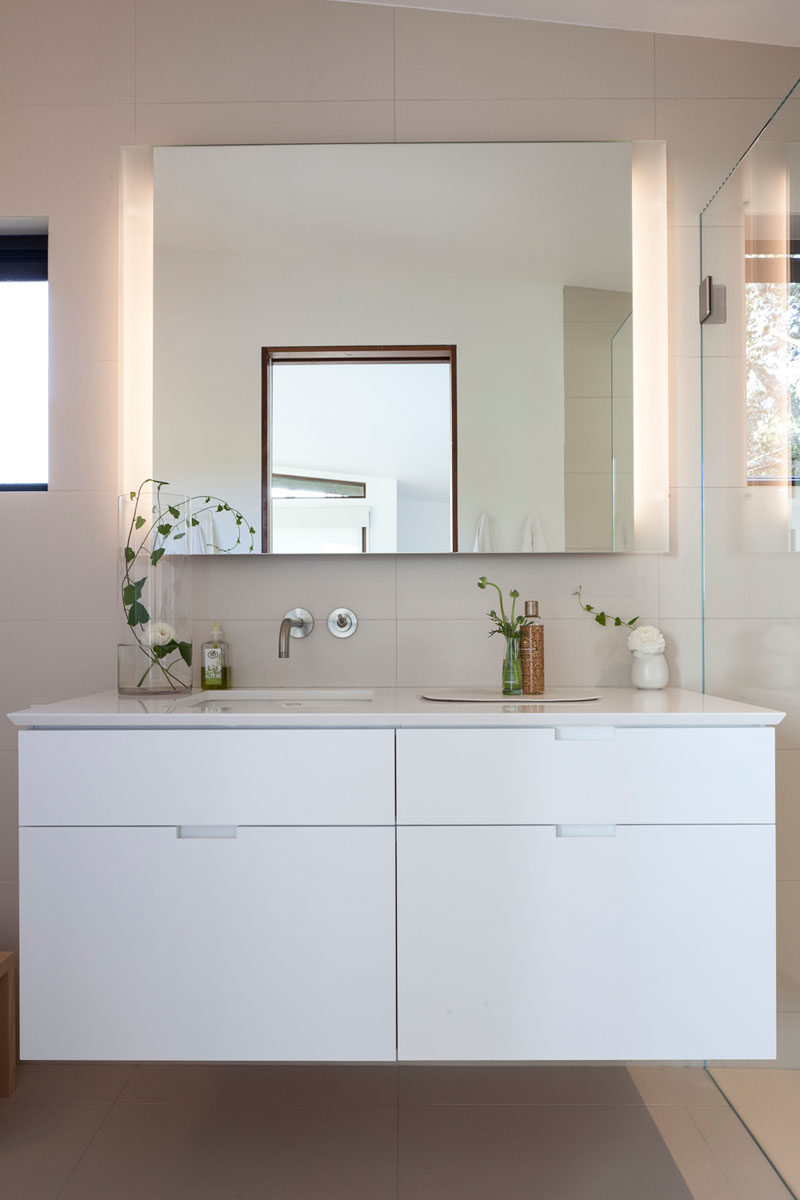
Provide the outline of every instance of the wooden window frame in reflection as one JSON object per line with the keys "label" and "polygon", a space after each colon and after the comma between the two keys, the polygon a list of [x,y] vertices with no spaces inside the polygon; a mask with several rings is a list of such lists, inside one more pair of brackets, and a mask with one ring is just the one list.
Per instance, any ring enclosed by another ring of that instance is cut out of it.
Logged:
{"label": "wooden window frame in reflection", "polygon": [[[338,346],[262,347],[262,430],[261,461],[262,553],[271,553],[271,446],[269,417],[271,409],[273,387],[272,372],[275,363],[320,363],[343,364],[376,363],[380,364],[442,362],[449,363],[451,401],[451,549],[445,553],[458,551],[457,496],[457,400],[456,345],[381,346]],[[367,552],[366,536],[367,531],[362,529],[362,554]]]}

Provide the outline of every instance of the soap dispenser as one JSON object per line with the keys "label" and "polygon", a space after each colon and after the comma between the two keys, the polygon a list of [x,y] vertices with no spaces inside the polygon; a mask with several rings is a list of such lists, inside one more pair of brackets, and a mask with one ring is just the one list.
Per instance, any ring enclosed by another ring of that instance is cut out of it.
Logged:
{"label": "soap dispenser", "polygon": [[526,601],[524,609],[525,620],[519,635],[519,651],[522,679],[522,693],[526,695],[540,695],[544,693],[544,634],[543,623],[539,616],[537,601]]}
{"label": "soap dispenser", "polygon": [[219,623],[213,622],[211,640],[202,644],[201,651],[201,687],[205,690],[227,689],[230,685],[229,646],[222,638]]}

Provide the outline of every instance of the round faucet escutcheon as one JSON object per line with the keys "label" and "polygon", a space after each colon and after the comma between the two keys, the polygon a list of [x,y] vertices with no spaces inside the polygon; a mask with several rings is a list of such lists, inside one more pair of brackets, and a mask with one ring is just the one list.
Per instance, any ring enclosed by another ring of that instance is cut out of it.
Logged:
{"label": "round faucet escutcheon", "polygon": [[358,619],[355,613],[351,610],[344,608],[334,609],[329,615],[328,620],[328,628],[330,633],[334,636],[340,638],[344,638],[352,636],[355,632],[358,624]]}

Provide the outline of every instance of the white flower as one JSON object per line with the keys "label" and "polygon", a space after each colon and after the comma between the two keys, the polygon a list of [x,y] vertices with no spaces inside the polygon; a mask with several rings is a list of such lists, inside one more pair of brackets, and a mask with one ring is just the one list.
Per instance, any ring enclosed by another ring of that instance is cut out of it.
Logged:
{"label": "white flower", "polygon": [[627,641],[628,649],[636,656],[654,655],[663,653],[665,646],[664,636],[658,628],[649,624],[632,630]]}
{"label": "white flower", "polygon": [[149,641],[151,645],[160,646],[166,645],[170,642],[178,639],[176,633],[172,626],[165,622],[154,621],[149,624],[148,631]]}

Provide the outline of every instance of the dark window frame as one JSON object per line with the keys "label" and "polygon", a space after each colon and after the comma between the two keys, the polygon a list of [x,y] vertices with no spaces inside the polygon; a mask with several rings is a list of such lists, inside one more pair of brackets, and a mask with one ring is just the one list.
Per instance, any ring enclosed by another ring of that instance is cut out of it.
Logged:
{"label": "dark window frame", "polygon": [[[0,282],[48,282],[48,235],[28,235],[0,234]],[[48,482],[40,483],[0,483],[0,492],[48,491]]]}

